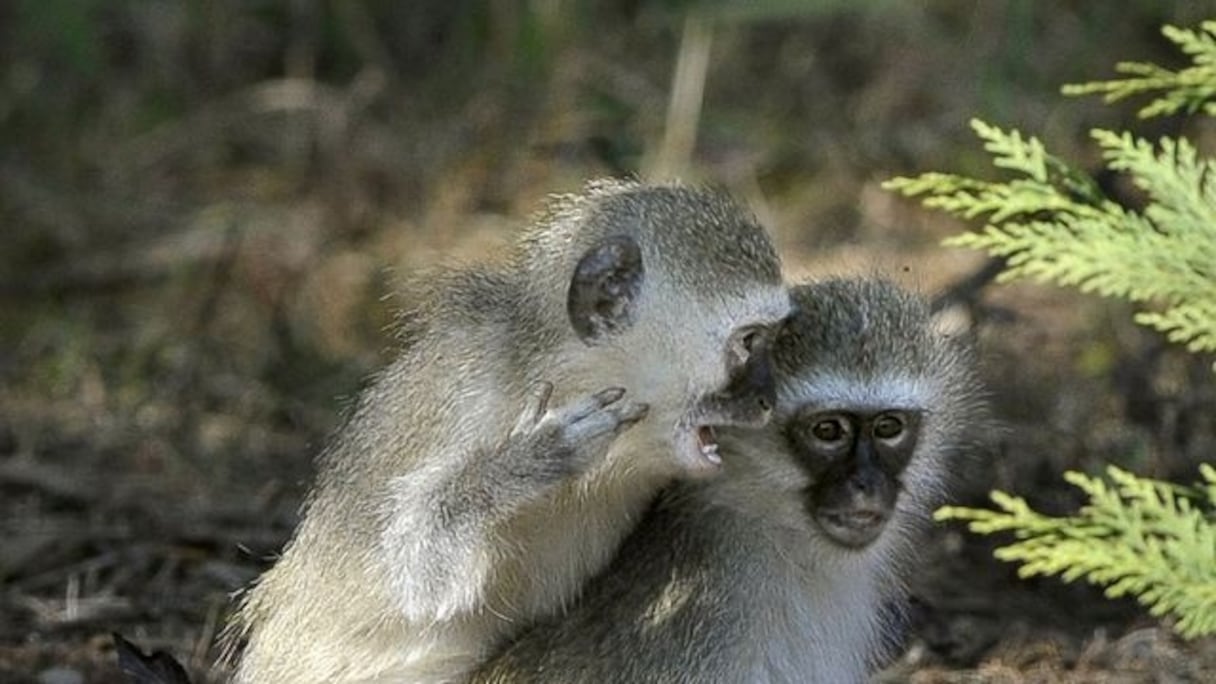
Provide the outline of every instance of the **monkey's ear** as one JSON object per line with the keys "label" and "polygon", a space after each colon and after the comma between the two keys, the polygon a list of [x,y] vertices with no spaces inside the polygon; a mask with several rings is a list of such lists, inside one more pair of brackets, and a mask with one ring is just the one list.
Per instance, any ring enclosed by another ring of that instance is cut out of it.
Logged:
{"label": "monkey's ear", "polygon": [[613,236],[605,239],[588,250],[581,258],[575,269],[568,291],[567,310],[572,327],[581,340],[589,343],[608,335],[622,331],[632,325],[636,314],[636,303],[640,294],[644,277],[644,270],[640,248],[632,238],[625,236]]}

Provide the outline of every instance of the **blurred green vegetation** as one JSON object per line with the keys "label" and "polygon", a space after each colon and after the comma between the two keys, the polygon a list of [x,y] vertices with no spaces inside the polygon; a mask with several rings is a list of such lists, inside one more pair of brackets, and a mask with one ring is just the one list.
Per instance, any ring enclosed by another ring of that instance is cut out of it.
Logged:
{"label": "blurred green vegetation", "polygon": [[[239,415],[223,444],[239,448],[259,429],[316,443],[333,424],[332,395],[351,393],[384,356],[392,305],[380,301],[398,274],[441,253],[476,254],[550,191],[567,189],[594,175],[644,172],[671,125],[695,126],[685,174],[720,182],[755,203],[794,258],[856,243],[929,244],[947,230],[876,197],[876,178],[945,165],[967,173],[985,163],[963,134],[971,114],[1041,130],[1063,151],[1079,148],[1085,128],[1114,122],[1122,114],[1084,105],[1063,112],[1055,103],[1056,84],[1102,69],[1114,44],[1138,60],[1170,59],[1153,27],[1196,20],[1200,8],[1191,3],[928,2],[924,3],[761,2],[373,1],[276,0],[201,2],[21,0],[0,7],[0,288],[7,431],[28,452],[107,417],[116,445],[147,435],[139,416],[159,415],[179,456],[201,450],[200,415]],[[712,40],[700,119],[673,124],[665,119],[688,11],[706,18]],[[71,401],[94,382],[96,403],[71,430],[54,401]],[[1156,126],[1172,132],[1183,122],[1166,118]],[[303,444],[286,438],[282,448],[293,453]]]}

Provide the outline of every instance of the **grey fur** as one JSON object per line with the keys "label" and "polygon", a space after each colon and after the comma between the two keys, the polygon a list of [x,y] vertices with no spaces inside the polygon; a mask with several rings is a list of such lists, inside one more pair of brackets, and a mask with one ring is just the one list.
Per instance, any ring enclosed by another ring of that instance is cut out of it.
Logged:
{"label": "grey fur", "polygon": [[[945,477],[981,435],[988,420],[970,346],[935,331],[923,300],[881,280],[834,280],[793,289],[796,312],[775,344],[779,406],[771,424],[760,430],[724,429],[721,439],[725,472],[711,481],[674,483],[660,496],[606,570],[588,584],[582,597],[567,614],[540,622],[485,664],[471,680],[477,684],[536,683],[664,683],[805,682],[836,684],[859,682],[890,655],[898,640],[893,622],[905,597],[904,581],[914,566],[913,545],[932,508],[940,501]],[[904,477],[894,516],[875,543],[859,550],[836,545],[812,523],[804,504],[811,481],[784,437],[787,421],[807,407],[898,406],[924,409],[923,435]]]}
{"label": "grey fur", "polygon": [[[400,357],[380,374],[319,458],[319,472],[298,529],[275,565],[246,593],[226,635],[242,682],[452,682],[528,621],[558,611],[609,558],[658,490],[685,469],[673,446],[680,417],[727,380],[722,357],[726,339],[740,325],[771,325],[789,313],[776,254],[754,219],[718,193],[680,186],[651,186],[630,182],[600,182],[575,195],[555,199],[501,264],[433,273],[413,308],[402,317]],[[645,280],[631,303],[629,324],[585,344],[567,318],[567,289],[580,258],[593,246],[621,235],[638,245],[645,265]]]}

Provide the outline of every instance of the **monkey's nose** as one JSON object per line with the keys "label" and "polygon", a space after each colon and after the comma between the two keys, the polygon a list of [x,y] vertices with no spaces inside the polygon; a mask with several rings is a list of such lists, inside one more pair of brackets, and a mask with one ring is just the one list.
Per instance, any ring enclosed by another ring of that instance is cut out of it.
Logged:
{"label": "monkey's nose", "polygon": [[848,489],[856,495],[863,496],[871,496],[877,493],[881,484],[874,472],[867,470],[856,474],[848,479]]}

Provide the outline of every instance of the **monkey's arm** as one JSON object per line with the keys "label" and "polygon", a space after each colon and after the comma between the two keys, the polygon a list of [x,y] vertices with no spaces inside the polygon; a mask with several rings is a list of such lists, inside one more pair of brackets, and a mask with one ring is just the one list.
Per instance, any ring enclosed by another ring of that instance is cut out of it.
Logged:
{"label": "monkey's arm", "polygon": [[625,393],[623,388],[609,388],[577,400],[564,407],[550,411],[547,407],[553,388],[551,384],[542,382],[533,387],[524,410],[506,439],[494,448],[482,451],[446,483],[446,488],[437,493],[436,507],[440,523],[446,529],[492,526],[507,519],[521,505],[534,500],[557,484],[578,477],[603,453],[610,439],[640,420],[648,412],[645,405],[621,400]]}
{"label": "monkey's arm", "polygon": [[[436,466],[393,481],[395,510],[381,541],[389,561],[389,577],[408,619],[415,621],[443,620],[484,606],[484,593],[495,568],[519,549],[502,531],[521,507],[545,496],[561,483],[573,480],[604,454],[611,439],[646,416],[648,406],[621,400],[625,390],[611,387],[554,410],[547,409],[553,386],[540,382],[533,388],[523,411],[507,436],[494,447],[481,449],[464,459],[430,459]],[[442,468],[454,462],[455,468]]]}

